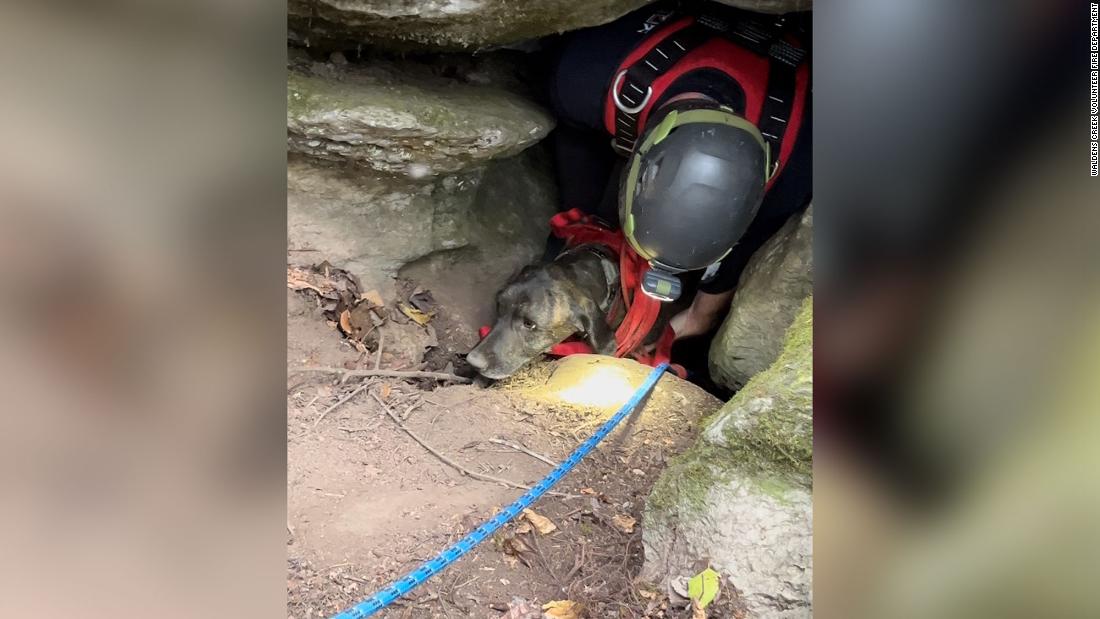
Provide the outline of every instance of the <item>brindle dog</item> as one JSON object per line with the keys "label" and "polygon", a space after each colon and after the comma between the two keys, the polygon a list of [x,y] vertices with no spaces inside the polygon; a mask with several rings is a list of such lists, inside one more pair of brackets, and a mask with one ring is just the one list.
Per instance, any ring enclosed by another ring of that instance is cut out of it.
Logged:
{"label": "brindle dog", "polygon": [[496,319],[491,331],[467,356],[467,361],[485,377],[495,379],[507,378],[525,364],[574,334],[581,334],[597,354],[612,354],[615,348],[614,332],[607,324],[607,313],[619,294],[619,274],[617,258],[595,245],[582,245],[564,252],[551,263],[527,266],[497,294]]}

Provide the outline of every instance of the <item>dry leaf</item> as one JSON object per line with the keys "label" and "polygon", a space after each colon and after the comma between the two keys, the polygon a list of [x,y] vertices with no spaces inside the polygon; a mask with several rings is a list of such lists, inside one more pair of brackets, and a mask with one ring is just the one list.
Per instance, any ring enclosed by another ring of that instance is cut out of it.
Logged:
{"label": "dry leaf", "polygon": [[384,302],[379,292],[375,289],[371,289],[360,295],[360,299],[366,301],[375,307],[380,307],[384,306]]}
{"label": "dry leaf", "polygon": [[533,530],[531,524],[528,522],[523,522],[516,527],[515,531],[517,535],[520,535],[529,533]]}
{"label": "dry leaf", "polygon": [[383,383],[380,388],[380,397],[384,400],[388,400],[392,390],[391,386],[387,383]]}
{"label": "dry leaf", "polygon": [[700,605],[698,601],[692,600],[691,604],[692,614],[692,619],[706,619],[706,612],[704,608]]}
{"label": "dry leaf", "polygon": [[350,311],[346,309],[339,314],[339,325],[341,329],[347,336],[355,336],[355,330],[351,322],[350,315]]}
{"label": "dry leaf", "polygon": [[598,493],[592,488],[582,488],[579,492],[583,495],[595,496]]}
{"label": "dry leaf", "polygon": [[426,325],[431,319],[434,314],[428,314],[402,303],[399,306],[400,311],[406,316],[418,324],[422,326]]}
{"label": "dry leaf", "polygon": [[528,521],[535,527],[539,534],[546,535],[558,529],[550,519],[538,514],[530,509],[524,509],[523,514]]}
{"label": "dry leaf", "polygon": [[636,519],[628,515],[615,514],[611,520],[613,525],[620,531],[624,533],[633,533],[636,522]]}
{"label": "dry leaf", "polygon": [[427,313],[431,311],[435,305],[435,301],[430,291],[421,291],[415,293],[409,297],[409,303],[415,308],[420,311]]}
{"label": "dry leaf", "polygon": [[583,608],[582,604],[569,600],[560,600],[546,603],[542,607],[544,614],[544,619],[580,619]]}
{"label": "dry leaf", "polygon": [[537,606],[521,598],[515,597],[509,605],[509,609],[507,613],[500,618],[502,619],[540,619],[541,615]]}

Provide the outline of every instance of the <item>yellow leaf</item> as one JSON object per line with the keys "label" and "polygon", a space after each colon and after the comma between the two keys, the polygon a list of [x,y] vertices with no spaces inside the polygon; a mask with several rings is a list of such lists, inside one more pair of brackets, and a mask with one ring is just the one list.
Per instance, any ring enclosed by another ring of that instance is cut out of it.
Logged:
{"label": "yellow leaf", "polygon": [[688,588],[689,598],[698,602],[700,607],[704,608],[716,598],[719,591],[720,579],[718,573],[709,567],[693,577],[689,580]]}
{"label": "yellow leaf", "polygon": [[399,305],[400,311],[416,323],[422,326],[426,325],[432,318],[433,314],[427,314],[403,303]]}
{"label": "yellow leaf", "polygon": [[546,535],[558,529],[555,524],[549,519],[537,513],[530,509],[524,509],[523,514],[528,521],[535,527],[539,534]]}
{"label": "yellow leaf", "polygon": [[636,523],[636,519],[628,515],[617,515],[612,516],[612,524],[620,531],[624,533],[632,533]]}
{"label": "yellow leaf", "polygon": [[583,606],[576,602],[569,600],[561,600],[548,602],[542,606],[544,612],[543,619],[579,619],[583,610]]}

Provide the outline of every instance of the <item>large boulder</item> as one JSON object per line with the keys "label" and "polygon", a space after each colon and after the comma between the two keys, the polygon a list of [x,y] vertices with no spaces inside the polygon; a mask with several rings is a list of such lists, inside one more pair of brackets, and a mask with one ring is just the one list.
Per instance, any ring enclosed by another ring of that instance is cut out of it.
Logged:
{"label": "large boulder", "polygon": [[733,299],[729,313],[712,343],[709,354],[709,366],[711,377],[715,382],[735,391],[745,385],[751,377],[768,367],[778,356],[783,344],[783,336],[806,297],[811,294],[813,283],[813,256],[812,252],[813,220],[812,205],[802,215],[793,217],[749,261]]}
{"label": "large boulder", "polygon": [[403,266],[436,252],[472,247],[492,252],[495,260],[513,269],[531,261],[540,252],[548,232],[548,220],[556,209],[556,191],[546,154],[538,151],[525,153],[464,172],[419,180],[373,172],[349,165],[324,162],[297,155],[288,158],[288,191],[287,195],[289,262],[307,264],[325,259],[359,277],[366,289],[375,288],[387,297],[392,291],[392,279]]}
{"label": "large boulder", "polygon": [[315,63],[293,67],[288,76],[287,124],[289,150],[324,159],[353,162],[386,173],[405,174],[416,178],[458,172],[491,159],[513,156],[545,137],[555,124],[545,109],[521,96],[496,87],[428,74],[417,64],[336,65]]}
{"label": "large boulder", "polygon": [[706,560],[727,579],[726,595],[736,589],[737,603],[752,617],[808,617],[812,615],[812,299],[807,299],[788,333],[781,357],[765,371],[755,377],[715,415],[706,421],[696,445],[672,461],[655,486],[646,505],[643,535],[645,554],[643,578],[673,588],[698,571],[699,562]]}
{"label": "large boulder", "polygon": [[565,31],[606,23],[647,4],[653,0],[289,0],[288,5],[289,39],[303,44],[352,48],[359,44],[401,49],[472,50],[506,45]]}
{"label": "large boulder", "polygon": [[369,64],[321,63],[299,53],[292,55],[288,81],[288,221],[289,263],[314,263],[324,259],[358,276],[366,289],[375,288],[386,297],[393,293],[392,280],[401,268],[420,259],[463,248],[481,249],[505,269],[513,269],[532,260],[542,248],[549,228],[547,222],[556,209],[556,193],[549,157],[540,149],[528,148],[549,133],[554,123],[547,111],[522,96],[506,59],[428,63],[374,59]]}

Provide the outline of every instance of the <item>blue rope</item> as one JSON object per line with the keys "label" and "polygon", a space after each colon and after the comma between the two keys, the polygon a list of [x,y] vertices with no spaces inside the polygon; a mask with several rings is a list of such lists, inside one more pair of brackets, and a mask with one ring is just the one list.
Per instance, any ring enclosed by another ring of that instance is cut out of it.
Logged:
{"label": "blue rope", "polygon": [[568,473],[627,416],[632,412],[655,385],[668,367],[666,362],[655,368],[627,402],[606,422],[548,475],[513,503],[505,508],[465,537],[403,577],[395,581],[369,598],[336,615],[331,619],[361,619],[370,616],[406,594],[463,556],[528,507]]}

